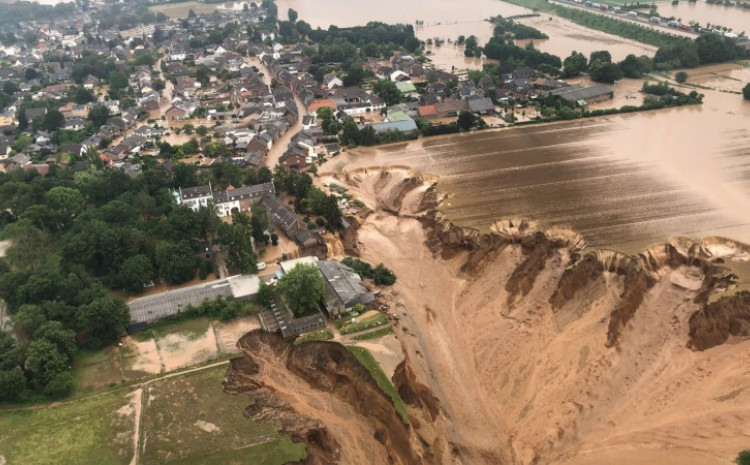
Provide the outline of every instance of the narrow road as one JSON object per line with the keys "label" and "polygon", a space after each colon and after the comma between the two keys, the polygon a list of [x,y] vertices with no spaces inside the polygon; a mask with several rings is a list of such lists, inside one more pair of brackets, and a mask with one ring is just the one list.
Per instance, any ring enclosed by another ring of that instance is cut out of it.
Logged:
{"label": "narrow road", "polygon": [[648,21],[639,20],[632,17],[627,16],[627,14],[615,14],[598,10],[574,3],[562,1],[550,0],[550,3],[570,8],[582,10],[594,14],[607,17],[629,23],[639,25],[652,30],[673,36],[692,38],[696,38],[699,34],[693,32],[677,29],[664,25],[655,24]]}
{"label": "narrow road", "polygon": [[[298,118],[297,123],[288,130],[272,147],[269,151],[266,158],[266,165],[272,169],[278,164],[279,159],[286,151],[292,139],[298,132],[302,130],[302,120],[308,113],[306,107],[296,94],[294,94],[294,100],[298,109]],[[271,72],[259,58],[255,57],[246,57],[245,62],[258,68],[263,74],[263,80],[266,85],[270,86],[272,81],[272,76]]]}

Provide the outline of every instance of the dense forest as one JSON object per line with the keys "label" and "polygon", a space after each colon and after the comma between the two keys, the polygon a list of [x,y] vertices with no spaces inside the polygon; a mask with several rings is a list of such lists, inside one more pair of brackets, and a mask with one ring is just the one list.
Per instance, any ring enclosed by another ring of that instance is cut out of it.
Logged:
{"label": "dense forest", "polygon": [[238,173],[219,164],[204,173],[192,165],[178,164],[169,169],[156,163],[149,163],[139,178],[133,179],[118,170],[79,171],[54,167],[44,178],[31,171],[17,170],[0,174],[1,238],[12,243],[0,263],[0,293],[18,335],[18,343],[5,333],[0,333],[0,401],[17,401],[41,395],[54,397],[66,394],[73,385],[68,368],[77,347],[102,347],[116,340],[129,323],[129,311],[118,295],[141,292],[146,284],[156,279],[175,284],[206,277],[214,270],[213,251],[222,252],[230,272],[255,273],[257,260],[255,247],[264,247],[271,239],[267,233],[269,225],[265,211],[254,211],[252,220],[241,213],[231,225],[221,222],[212,210],[205,209],[195,212],[174,202],[172,188],[198,185],[209,180],[225,186],[229,181],[271,181],[270,171]]}

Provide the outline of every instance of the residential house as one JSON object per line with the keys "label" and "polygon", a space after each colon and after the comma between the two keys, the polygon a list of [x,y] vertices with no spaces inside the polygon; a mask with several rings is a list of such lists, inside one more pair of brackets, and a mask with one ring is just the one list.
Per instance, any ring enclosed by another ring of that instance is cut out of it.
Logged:
{"label": "residential house", "polygon": [[287,237],[294,238],[296,232],[303,229],[306,229],[306,225],[290,210],[281,203],[278,198],[272,195],[266,195],[260,200],[260,204],[267,210],[270,219]]}
{"label": "residential house", "polygon": [[324,303],[328,313],[331,318],[337,318],[351,311],[356,304],[364,304],[371,303],[374,299],[374,295],[366,289],[359,274],[349,267],[335,260],[318,260],[316,263],[324,279],[326,286],[324,293]]}

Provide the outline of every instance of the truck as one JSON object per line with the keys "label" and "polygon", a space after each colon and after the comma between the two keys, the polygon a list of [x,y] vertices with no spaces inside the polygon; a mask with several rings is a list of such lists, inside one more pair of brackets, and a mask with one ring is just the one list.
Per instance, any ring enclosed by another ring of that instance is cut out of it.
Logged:
{"label": "truck", "polygon": [[667,24],[669,27],[678,28],[680,23],[676,22],[678,21],[670,20],[672,21],[668,21]]}

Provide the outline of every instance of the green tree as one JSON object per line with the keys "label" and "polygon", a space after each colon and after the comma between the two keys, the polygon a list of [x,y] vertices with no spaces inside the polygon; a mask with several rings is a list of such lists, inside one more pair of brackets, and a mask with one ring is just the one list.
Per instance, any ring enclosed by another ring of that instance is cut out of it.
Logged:
{"label": "green tree", "polygon": [[476,125],[477,119],[475,115],[471,112],[467,111],[461,111],[458,116],[457,123],[461,130],[466,131],[470,129]]}
{"label": "green tree", "polygon": [[593,62],[598,60],[604,63],[612,63],[612,58],[610,52],[606,50],[600,51],[595,51],[591,53],[590,57],[589,62]]}
{"label": "green tree", "polygon": [[103,297],[94,300],[90,303],[79,307],[77,315],[79,328],[82,332],[87,345],[91,347],[102,347],[117,341],[119,337],[123,334],[130,321],[130,314],[127,305],[121,300],[108,297]]}
{"label": "green tree", "polygon": [[19,365],[6,370],[0,370],[0,401],[5,401],[14,402],[20,400],[23,396],[26,390],[26,377],[23,370]]}
{"label": "green tree", "polygon": [[624,75],[624,77],[631,78],[640,78],[645,74],[652,71],[652,60],[646,56],[637,57],[633,54],[628,54],[625,59],[618,64]]}
{"label": "green tree", "polygon": [[196,259],[190,246],[184,242],[174,242],[164,241],[157,244],[155,254],[156,262],[160,276],[170,283],[176,284],[180,284],[190,280],[195,276],[196,264]]}
{"label": "green tree", "polygon": [[108,80],[110,91],[114,90],[117,91],[127,88],[128,84],[128,75],[124,71],[116,70],[109,73]]}
{"label": "green tree", "polygon": [[95,105],[90,111],[88,116],[88,120],[91,121],[95,129],[99,128],[105,124],[110,115],[109,109],[103,105]]}
{"label": "green tree", "polygon": [[264,242],[264,235],[270,226],[267,210],[259,205],[253,205],[251,211],[252,215],[250,221],[252,236],[256,243]]}
{"label": "green tree", "polygon": [[265,307],[270,308],[273,301],[274,295],[273,289],[265,281],[261,281],[260,283],[258,292],[256,296],[256,302]]}
{"label": "green tree", "polygon": [[229,242],[227,245],[227,266],[233,273],[252,274],[257,273],[257,257],[253,251],[251,236],[248,226],[241,221],[231,225]]}
{"label": "green tree", "polygon": [[75,86],[69,91],[69,95],[75,103],[80,104],[84,104],[94,102],[97,100],[93,92],[81,86]]}
{"label": "green tree", "polygon": [[618,65],[610,62],[603,62],[597,59],[590,63],[588,72],[590,77],[593,81],[613,84],[616,81],[620,79],[624,76],[623,72]]}
{"label": "green tree", "polygon": [[26,367],[30,374],[32,382],[37,389],[44,390],[49,385],[53,383],[59,375],[67,371],[69,365],[69,361],[65,355],[59,351],[55,344],[45,339],[39,339],[31,342],[27,348],[26,355]]}
{"label": "green tree", "polygon": [[563,62],[563,77],[575,77],[580,75],[586,71],[588,65],[588,61],[584,55],[576,51],[573,51],[570,56],[566,58]]}
{"label": "green tree", "polygon": [[201,137],[205,137],[208,133],[209,130],[208,129],[205,125],[199,125],[195,130],[196,133]]}
{"label": "green tree", "polygon": [[353,146],[358,144],[360,140],[360,132],[358,127],[356,123],[352,118],[347,116],[342,119],[343,123],[343,131],[341,137],[341,142],[344,144]]}
{"label": "green tree", "polygon": [[196,71],[196,79],[200,82],[203,87],[206,87],[210,82],[210,70],[208,67],[201,65]]}
{"label": "green tree", "polygon": [[20,306],[13,315],[13,322],[15,330],[27,341],[30,340],[35,331],[48,321],[45,314],[40,305],[28,304]]}
{"label": "green tree", "polygon": [[744,450],[739,453],[737,457],[735,458],[734,463],[738,465],[750,465],[750,450]]}
{"label": "green tree", "polygon": [[160,92],[165,89],[166,85],[165,82],[161,79],[155,79],[152,84],[153,91]]}
{"label": "green tree", "polygon": [[750,100],[750,83],[749,83],[743,88],[742,92],[743,94],[743,98],[746,100]]}
{"label": "green tree", "polygon": [[402,96],[395,83],[389,80],[379,80],[374,84],[373,89],[373,93],[384,99],[387,105],[394,105],[400,103],[402,99]]}
{"label": "green tree", "polygon": [[288,18],[290,22],[295,23],[298,18],[298,12],[295,10],[291,8],[289,8],[288,13]]}
{"label": "green tree", "polygon": [[280,278],[276,287],[283,297],[285,302],[296,315],[304,315],[318,310],[318,304],[323,296],[325,285],[316,265],[306,264],[298,264],[291,270]]}
{"label": "green tree", "polygon": [[47,131],[53,132],[60,128],[64,126],[65,122],[64,116],[56,109],[50,109],[44,116],[42,120],[42,128]]}
{"label": "green tree", "polygon": [[683,83],[687,81],[688,77],[687,73],[683,71],[681,71],[676,73],[675,77],[675,81],[679,83]]}
{"label": "green tree", "polygon": [[74,331],[65,327],[60,321],[50,321],[39,326],[34,333],[35,340],[44,339],[52,343],[57,347],[58,351],[66,356],[69,362],[72,360],[76,352],[76,344]]}
{"label": "green tree", "polygon": [[155,278],[155,272],[151,261],[147,255],[139,254],[128,258],[123,263],[119,271],[117,278],[119,285],[123,287],[126,291],[134,293],[139,293],[143,291],[144,285]]}
{"label": "green tree", "polygon": [[85,204],[85,200],[80,191],[74,188],[60,186],[52,188],[46,195],[46,200],[47,204],[53,212],[58,221],[60,229],[67,229],[83,211]]}
{"label": "green tree", "polygon": [[393,285],[396,281],[396,277],[394,273],[387,268],[382,263],[374,268],[373,273],[373,279],[375,284],[380,285]]}

